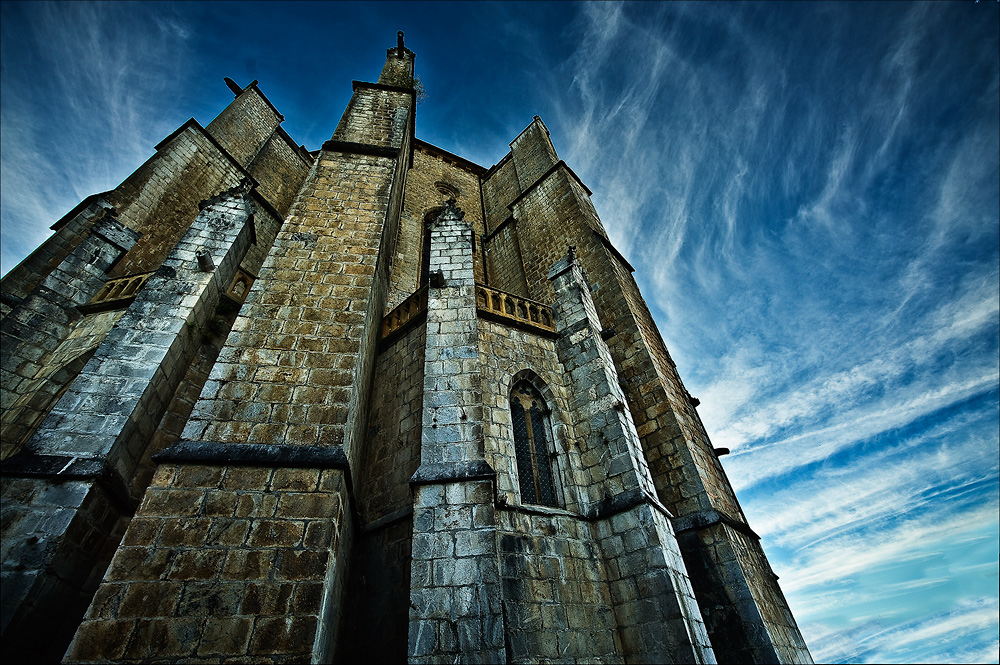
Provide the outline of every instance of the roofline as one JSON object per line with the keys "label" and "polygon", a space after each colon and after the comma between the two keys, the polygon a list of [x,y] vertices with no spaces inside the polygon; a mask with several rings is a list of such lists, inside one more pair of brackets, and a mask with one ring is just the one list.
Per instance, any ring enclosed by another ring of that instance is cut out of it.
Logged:
{"label": "roofline", "polygon": [[443,149],[418,138],[414,138],[415,147],[419,147],[430,152],[435,152],[444,157],[454,160],[464,167],[481,176],[487,172],[486,168],[472,161]]}

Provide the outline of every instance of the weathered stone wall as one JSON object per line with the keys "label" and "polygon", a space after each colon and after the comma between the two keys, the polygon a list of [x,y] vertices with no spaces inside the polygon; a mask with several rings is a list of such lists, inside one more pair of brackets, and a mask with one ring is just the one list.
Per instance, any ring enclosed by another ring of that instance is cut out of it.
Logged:
{"label": "weathered stone wall", "polygon": [[532,122],[510,144],[512,159],[514,163],[520,190],[524,192],[539,180],[559,159],[549,137],[549,131],[539,117],[535,116]]}
{"label": "weathered stone wall", "polygon": [[355,82],[355,92],[347,110],[333,135],[333,140],[385,147],[400,147],[406,140],[411,127],[409,123],[413,93],[402,90],[390,89],[385,85]]}
{"label": "weathered stone wall", "polygon": [[[203,509],[183,502],[221,486],[240,463],[272,475],[249,481],[262,498],[239,524],[231,524],[233,513],[221,513],[217,540],[154,541],[155,552],[173,561],[188,561],[192,569],[148,578],[111,568],[100,594],[127,599],[133,587],[165,599],[186,592],[171,588],[172,579],[199,579],[188,599],[123,617],[113,601],[94,605],[71,650],[70,661],[203,656],[219,660],[235,653],[256,660],[330,660],[337,649],[354,534],[350,468],[358,466],[365,429],[376,342],[386,297],[389,264],[406,173],[410,131],[404,126],[398,143],[378,149],[331,141],[312,167],[284,226],[275,219],[264,225],[264,241],[277,230],[277,237],[183,432],[184,440],[153,459],[177,470],[160,481],[164,494],[184,498],[160,502],[157,487],[150,488],[133,524],[160,517],[186,534],[213,534]],[[269,590],[255,605],[235,596],[234,585],[221,583],[249,558],[267,580],[296,580],[295,589]],[[101,642],[105,631],[134,631],[142,655],[130,655]],[[389,109],[389,116],[408,120],[410,95],[395,95],[405,113]],[[243,264],[250,273],[256,267],[256,253]],[[308,543],[314,525],[324,540]],[[375,89],[385,100],[396,93]],[[292,479],[287,486],[275,480],[286,476]],[[241,552],[267,547],[270,553]]]}
{"label": "weathered stone wall", "polygon": [[156,153],[106,197],[115,208],[121,223],[142,235],[134,247],[108,274],[112,278],[155,270],[184,234],[198,212],[200,202],[241,182],[246,173],[219,149],[206,132],[193,119],[158,145]]}
{"label": "weathered stone wall", "polygon": [[312,161],[302,154],[302,149],[296,146],[285,132],[278,127],[271,135],[256,155],[253,162],[248,168],[251,174],[259,183],[257,190],[281,215],[287,214],[307,175]]}
{"label": "weathered stone wall", "polygon": [[68,336],[51,354],[30,380],[19,383],[16,388],[20,394],[16,402],[2,411],[3,430],[3,459],[19,451],[21,446],[49,412],[56,401],[80,372],[96,348],[121,317],[125,310],[112,310],[86,316],[75,326]]}
{"label": "weathered stone wall", "polygon": [[[258,274],[271,249],[284,221],[283,218],[274,216],[266,207],[259,205],[260,199],[255,192],[251,192],[251,199],[254,203],[254,217],[256,232],[256,241],[250,245],[240,264],[240,269],[254,276]],[[243,298],[246,299],[247,292]]]}
{"label": "weathered stone wall", "polygon": [[509,663],[557,662],[562,663],[626,663],[619,647],[611,592],[607,580],[602,552],[595,541],[591,524],[575,515],[560,515],[557,510],[537,509],[534,513],[512,509],[501,509],[498,513],[499,554],[502,562],[502,578]]}
{"label": "weathered stone wall", "polygon": [[738,529],[729,524],[717,522],[702,528],[691,529],[679,534],[693,585],[701,601],[705,618],[721,661],[804,663],[813,662],[757,538],[743,527]]}
{"label": "weathered stone wall", "polygon": [[184,433],[185,439],[222,442],[306,445],[340,445],[343,441],[361,342],[365,335],[365,316],[387,207],[394,159],[324,152],[317,161],[253,286]]}
{"label": "weathered stone wall", "polygon": [[524,297],[528,297],[528,289],[526,280],[523,260],[518,237],[516,220],[511,217],[509,222],[499,227],[485,239],[485,243],[487,251],[490,285],[498,289]]}
{"label": "weathered stone wall", "polygon": [[369,415],[367,442],[358,474],[357,498],[359,514],[363,524],[375,522],[399,511],[412,508],[412,497],[409,485],[410,478],[419,466],[423,395],[423,375],[425,336],[424,326],[419,322],[379,355],[376,366]]}
{"label": "weathered stone wall", "polygon": [[[737,524],[745,521],[688,394],[681,381],[631,275],[631,268],[608,242],[585,189],[568,168],[559,163],[533,185],[520,184],[526,189],[512,205],[521,247],[530,297],[545,302],[551,300],[550,288],[543,280],[541,266],[573,244],[594,294],[594,301],[624,393],[624,399],[641,440],[642,455],[649,464],[657,496],[673,515],[701,520],[704,514],[722,513]],[[750,611],[748,604],[730,603],[725,607],[740,617],[736,624],[746,632],[748,640],[765,650],[774,648],[757,610]],[[754,568],[753,557],[745,557],[738,574],[772,588],[758,595],[769,603],[780,593],[769,571]],[[715,606],[714,598],[739,584],[710,591],[704,579],[694,586],[704,611]],[[547,140],[537,136],[519,147],[525,149],[533,142],[543,144],[530,151],[537,169],[550,160]],[[714,550],[700,551],[696,541],[684,540],[698,551],[684,551],[694,561],[717,561]],[[727,638],[721,634],[717,640],[724,644]]]}
{"label": "weathered stone wall", "polygon": [[332,567],[330,559],[346,548],[338,541],[350,517],[343,473],[335,470],[164,464],[159,469],[109,568],[104,580],[67,654],[65,662],[133,662],[153,658],[171,661],[196,657],[207,663],[243,657],[254,662],[305,662],[313,657],[314,637],[323,618],[324,583],[315,573]]}
{"label": "weathered stone wall", "polygon": [[18,476],[4,473],[2,505],[3,536],[0,540],[3,597],[2,622],[4,660],[15,662],[58,662],[62,657],[122,537],[134,506],[122,501],[120,493],[91,477],[67,478],[55,483],[44,477]]}
{"label": "weathered stone wall", "polygon": [[38,421],[50,408],[53,397],[63,390],[69,377],[59,375],[65,367],[62,357],[52,358],[83,317],[77,307],[87,302],[104,284],[108,268],[136,242],[136,234],[120,224],[109,211],[94,205],[104,212],[103,218],[91,224],[92,232],[46,276],[44,280],[0,322],[0,334],[4,351],[0,360],[2,423],[2,457],[6,458],[18,451]]}
{"label": "weathered stone wall", "polygon": [[[108,454],[110,462],[124,479],[130,479],[145,447],[200,341],[197,330],[207,325],[223,292],[250,244],[252,233],[248,204],[238,194],[207,208],[125,313],[78,378],[48,416],[30,443],[32,452],[83,455]],[[213,272],[201,272],[194,254],[205,250],[214,255],[218,268]],[[109,448],[108,435],[123,445]],[[108,395],[108,382],[117,387],[113,395]],[[132,416],[133,408],[141,412]]]}
{"label": "weathered stone wall", "polygon": [[283,120],[283,116],[278,113],[258,88],[255,81],[241,92],[205,129],[244,168],[248,167],[260,150],[268,141],[274,131]]}
{"label": "weathered stone wall", "polygon": [[485,278],[479,239],[484,231],[478,174],[482,169],[426,143],[417,141],[414,151],[414,163],[407,175],[404,203],[395,255],[393,259],[388,306],[390,310],[419,288],[419,281],[425,231],[425,219],[428,214],[441,209],[448,198],[454,196],[458,205],[466,214],[465,219],[471,224],[476,237],[474,257],[474,269],[477,282],[483,282]]}
{"label": "weathered stone wall", "polygon": [[[19,480],[4,483],[4,541],[14,549],[3,560],[5,654],[23,655],[36,652],[42,635],[49,635],[45,648],[62,652],[70,636],[51,633],[51,623],[72,627],[107,564],[107,554],[117,545],[124,522],[135,507],[130,496],[138,496],[144,488],[135,486],[135,472],[147,445],[197,348],[192,330],[205,325],[249,244],[252,233],[249,211],[240,194],[227,193],[202,213],[119,320],[19,454],[6,460],[4,474]],[[58,519],[37,520],[48,511],[61,482],[79,490]],[[212,273],[199,270],[195,251],[208,252],[217,267]],[[37,545],[34,565],[25,570],[24,545]]]}
{"label": "weathered stone wall", "polygon": [[412,87],[413,79],[415,54],[407,48],[398,46],[387,49],[385,62],[378,80],[379,84],[407,87]]}
{"label": "weathered stone wall", "polygon": [[[86,269],[71,261],[39,294],[50,303],[41,310],[24,301],[43,277],[51,277],[57,257],[63,260],[86,244],[94,219],[109,207],[116,218],[135,234],[124,256],[113,255],[104,267],[110,277],[141,273],[157,268],[194,219],[200,202],[241,180],[242,166],[260,152],[260,171],[267,175],[261,188],[271,205],[285,209],[308,170],[302,156],[282,131],[274,131],[281,119],[256,87],[252,85],[216,118],[209,133],[191,120],[157,147],[157,153],[113,191],[95,199],[74,216],[57,224],[59,230],[35,255],[13,271],[3,288],[9,307],[19,303],[21,313],[9,321],[5,342],[5,370],[19,377],[4,376],[4,457],[12,453],[45,414],[79,368],[71,365],[81,354],[66,356],[77,344],[55,350],[69,337],[84,337],[71,331],[82,319],[74,307],[63,306],[67,300],[74,306],[88,301],[100,284],[79,282]],[[52,321],[53,303],[59,309],[54,326],[36,325],[14,332],[18,318],[43,316]],[[261,261],[276,231],[272,224],[264,224],[258,253]],[[261,218],[280,224],[265,208]],[[232,156],[229,148],[243,156],[243,163]],[[23,354],[28,363],[11,364]],[[262,140],[271,149],[258,151]],[[88,325],[87,335],[97,329]]]}
{"label": "weathered stone wall", "polygon": [[510,407],[510,392],[513,384],[525,378],[538,389],[551,412],[548,417],[553,431],[552,442],[558,455],[554,458],[553,471],[561,506],[573,510],[580,511],[577,470],[581,468],[578,450],[570,444],[575,437],[563,367],[559,362],[552,339],[489,320],[479,319],[479,346],[483,392],[483,434],[486,458],[497,474],[498,501],[512,505],[521,504]]}
{"label": "weathered stone wall", "polygon": [[666,511],[659,503],[634,425],[628,413],[611,354],[601,335],[601,326],[591,291],[573,252],[555,264],[549,273],[556,295],[554,310],[559,336],[556,349],[562,365],[574,381],[570,406],[577,419],[575,428],[586,480],[584,510],[593,517],[610,517],[610,522],[597,522],[598,534],[608,570],[608,575],[624,656],[632,662],[715,662],[714,654]]}
{"label": "weathered stone wall", "polygon": [[491,233],[512,214],[509,205],[522,191],[520,187],[514,162],[509,153],[489,170],[483,177],[482,187],[487,229]]}
{"label": "weathered stone wall", "polygon": [[414,477],[414,499],[408,660],[415,663],[433,663],[448,660],[499,662],[506,660],[496,537],[496,512],[494,506],[494,474],[484,458],[482,389],[479,356],[471,226],[454,207],[448,206],[431,226],[430,270],[442,278],[431,282],[428,295],[420,465]]}
{"label": "weathered stone wall", "polygon": [[4,318],[45,279],[51,271],[61,263],[89,233],[90,226],[105,213],[105,207],[99,203],[103,195],[97,194],[87,198],[51,227],[55,232],[0,280],[0,321]]}

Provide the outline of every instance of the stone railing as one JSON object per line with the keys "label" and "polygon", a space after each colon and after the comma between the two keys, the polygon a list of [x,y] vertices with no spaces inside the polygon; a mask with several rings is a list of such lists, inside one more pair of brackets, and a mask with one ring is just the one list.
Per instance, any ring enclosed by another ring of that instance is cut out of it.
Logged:
{"label": "stone railing", "polygon": [[555,328],[552,309],[544,304],[482,285],[476,285],[476,292],[477,311],[482,315],[486,315],[501,322],[531,329],[555,333]]}
{"label": "stone railing", "polygon": [[133,302],[136,296],[155,271],[144,273],[108,280],[89,302],[78,308],[85,313],[125,308]]}
{"label": "stone railing", "polygon": [[[551,308],[541,303],[485,286],[477,283],[476,290],[477,314],[505,324],[540,332],[552,334],[556,332]],[[428,288],[426,285],[407,298],[382,319],[380,340],[386,340],[406,327],[412,321],[427,310]]]}
{"label": "stone railing", "polygon": [[427,311],[428,286],[425,285],[408,297],[383,318],[380,338],[384,340],[389,337],[419,315]]}

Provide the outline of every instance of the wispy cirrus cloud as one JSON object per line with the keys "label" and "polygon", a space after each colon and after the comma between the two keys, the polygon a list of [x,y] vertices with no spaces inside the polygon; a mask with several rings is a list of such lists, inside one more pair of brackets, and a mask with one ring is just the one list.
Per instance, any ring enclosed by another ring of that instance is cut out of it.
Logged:
{"label": "wispy cirrus cloud", "polygon": [[[972,37],[946,28],[963,19],[955,7],[929,4],[898,6],[785,5],[781,12],[763,5],[586,5],[573,27],[579,46],[557,72],[573,74],[573,86],[556,104],[563,154],[590,185],[611,238],[637,268],[637,278],[716,445],[734,450],[723,462],[768,550],[818,660],[945,660],[991,653],[989,613],[997,594],[976,596],[964,587],[977,564],[996,587],[996,530],[982,527],[996,522],[998,347],[1000,332],[998,253],[997,65],[968,43]],[[970,620],[954,641],[942,639],[934,624],[960,615]],[[913,610],[905,616],[892,613],[892,602]]]}
{"label": "wispy cirrus cloud", "polygon": [[[877,620],[867,621],[845,630],[818,626],[811,648],[818,662],[857,662],[868,663],[891,662],[910,662],[981,663],[996,662],[1000,653],[996,632],[997,605],[995,599],[981,598],[961,602],[954,609],[901,624],[889,626],[888,622]],[[933,645],[929,648],[918,649],[916,645]],[[988,637],[992,630],[994,637]]]}
{"label": "wispy cirrus cloud", "polygon": [[4,6],[2,109],[3,152],[3,226],[2,273],[7,271],[49,234],[48,227],[81,199],[90,194],[114,187],[151,154],[153,145],[184,120],[178,117],[174,104],[184,87],[186,63],[184,53],[189,31],[166,5],[151,15],[129,4],[79,3],[11,3]]}

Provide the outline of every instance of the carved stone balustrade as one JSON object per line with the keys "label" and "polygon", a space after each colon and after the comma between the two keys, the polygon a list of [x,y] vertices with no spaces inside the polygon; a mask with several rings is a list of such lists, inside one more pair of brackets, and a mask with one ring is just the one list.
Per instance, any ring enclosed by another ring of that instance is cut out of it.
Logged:
{"label": "carved stone balustrade", "polygon": [[506,324],[545,334],[556,335],[552,309],[544,304],[482,285],[476,285],[476,292],[477,311],[479,315]]}
{"label": "carved stone balustrade", "polygon": [[425,313],[427,309],[428,287],[425,285],[408,297],[383,318],[380,338],[384,341],[394,334],[403,330],[409,322],[414,320],[420,315]]}
{"label": "carved stone balustrade", "polygon": [[[480,284],[476,284],[476,299],[478,315],[506,325],[517,327],[548,336],[557,336],[551,307],[541,303]],[[428,287],[426,285],[407,298],[383,318],[380,337],[380,343],[384,346],[397,338],[427,310]]]}
{"label": "carved stone balustrade", "polygon": [[156,271],[152,271],[108,280],[93,298],[87,303],[78,308],[84,313],[88,313],[126,308],[133,302],[137,294]]}

